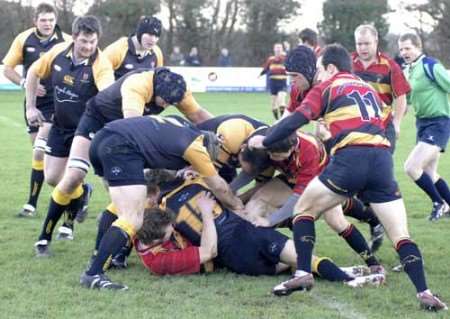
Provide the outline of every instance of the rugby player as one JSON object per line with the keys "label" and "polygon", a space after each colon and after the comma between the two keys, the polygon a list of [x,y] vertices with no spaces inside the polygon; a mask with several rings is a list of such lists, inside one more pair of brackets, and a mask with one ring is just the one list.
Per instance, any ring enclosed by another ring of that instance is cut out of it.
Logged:
{"label": "rugby player", "polygon": [[[51,185],[57,185],[61,178],[68,163],[68,158],[76,127],[84,111],[87,100],[114,82],[114,77],[111,65],[107,59],[98,49],[97,45],[101,32],[100,23],[96,17],[90,16],[78,17],[73,23],[72,30],[73,42],[57,44],[32,65],[27,75],[26,86],[26,97],[27,119],[31,125],[40,125],[45,119],[44,115],[36,106],[36,96],[40,79],[49,79],[53,86],[55,111],[53,124],[49,134],[45,159],[45,180]],[[35,245],[36,255],[40,257],[46,257],[50,254],[48,248],[54,228],[67,207],[71,206],[76,208],[70,210],[77,211],[82,209],[90,195],[90,187],[79,185],[72,193],[65,192],[56,186],[52,194],[47,214],[38,240]],[[70,228],[65,234],[72,236]]]}
{"label": "rugby player", "polygon": [[269,147],[274,143],[288,136],[311,120],[322,116],[330,129],[333,138],[332,157],[324,171],[309,183],[295,208],[296,216],[293,221],[294,240],[297,253],[297,271],[290,279],[274,287],[273,293],[286,295],[298,290],[310,290],[315,283],[311,271],[311,259],[315,241],[315,220],[325,211],[345,201],[345,199],[359,192],[367,200],[385,228],[388,236],[392,241],[407,274],[415,287],[420,305],[428,310],[440,310],[447,309],[446,305],[427,288],[421,253],[417,246],[409,237],[405,207],[393,175],[392,155],[389,150],[390,145],[385,136],[382,112],[382,102],[371,86],[351,73],[351,58],[346,49],[339,45],[328,45],[318,63],[318,77],[322,82],[311,90],[295,113],[278,123],[267,137],[256,136],[249,140],[249,146],[257,148]]}
{"label": "rugby player", "polygon": [[269,78],[268,82],[271,96],[271,106],[273,115],[276,120],[283,115],[286,106],[286,102],[287,80],[286,71],[284,65],[284,61],[286,57],[284,53],[282,43],[275,43],[273,48],[274,54],[267,59],[260,74],[260,76],[267,74]]}
{"label": "rugby player", "polygon": [[131,71],[142,68],[152,69],[163,66],[163,54],[157,43],[161,35],[162,25],[160,20],[155,17],[142,17],[139,21],[136,28],[135,33],[127,37],[122,37],[105,48],[104,52],[110,61],[113,67],[116,80]]}
{"label": "rugby player", "polygon": [[[43,54],[49,50],[56,44],[69,40],[69,36],[61,31],[60,27],[57,24],[57,12],[54,6],[46,3],[41,3],[36,7],[34,15],[34,27],[27,30],[17,35],[3,60],[5,77],[25,89],[25,79],[30,66]],[[32,126],[26,121],[27,129],[33,146],[32,167],[30,181],[30,188],[28,200],[17,216],[24,217],[31,217],[36,215],[37,202],[44,179],[44,160],[45,148],[49,131],[51,126],[51,122],[54,111],[53,90],[50,79],[42,79],[37,88],[36,95],[37,95],[36,106],[42,113],[44,119],[41,126]],[[20,64],[24,65],[22,75],[15,71],[15,67]],[[24,111],[26,110],[24,101]]]}

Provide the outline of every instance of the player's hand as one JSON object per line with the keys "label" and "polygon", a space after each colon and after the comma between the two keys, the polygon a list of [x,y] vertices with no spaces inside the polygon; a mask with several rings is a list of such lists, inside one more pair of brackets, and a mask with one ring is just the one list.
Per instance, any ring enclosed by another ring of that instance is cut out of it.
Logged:
{"label": "player's hand", "polygon": [[211,215],[216,204],[216,200],[210,192],[203,192],[198,196],[197,201],[197,205],[202,215]]}
{"label": "player's hand", "polygon": [[190,167],[187,167],[177,172],[177,177],[181,177],[185,180],[192,180],[200,176],[201,175]]}
{"label": "player's hand", "polygon": [[264,139],[265,137],[261,135],[257,135],[252,137],[248,140],[248,145],[250,149],[263,149],[265,148],[263,144]]}
{"label": "player's hand", "polygon": [[26,113],[26,117],[28,122],[30,126],[41,126],[45,120],[44,116],[43,115],[40,110],[39,110],[35,107],[27,107]]}
{"label": "player's hand", "polygon": [[36,96],[38,97],[42,97],[46,95],[46,90],[44,86],[40,84],[38,84],[36,91]]}

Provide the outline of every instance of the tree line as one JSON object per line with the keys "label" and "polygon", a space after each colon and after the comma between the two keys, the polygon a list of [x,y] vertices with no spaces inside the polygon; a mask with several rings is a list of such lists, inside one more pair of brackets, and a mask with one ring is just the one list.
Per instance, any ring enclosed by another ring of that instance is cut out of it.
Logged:
{"label": "tree line", "polygon": [[[81,7],[89,8],[85,13],[96,15],[102,20],[103,34],[99,46],[104,47],[118,38],[132,33],[139,18],[143,15],[154,15],[164,10],[168,17],[168,25],[163,31],[159,44],[167,60],[174,46],[179,46],[183,53],[188,53],[191,47],[197,47],[205,65],[216,65],[221,48],[228,48],[235,66],[260,66],[268,55],[272,53],[272,47],[275,42],[289,41],[293,47],[298,43],[297,34],[299,30],[289,34],[280,30],[279,25],[291,22],[293,18],[301,14],[307,15],[307,12],[302,12],[301,1],[289,0],[127,0],[55,0],[55,4],[59,11],[59,25],[69,34],[74,16],[74,10]],[[353,31],[360,23],[373,23],[379,31],[381,48],[396,54],[396,38],[387,34],[389,27],[384,15],[391,11],[387,0],[325,0],[323,7],[324,20],[317,26],[322,44],[340,42],[352,51],[354,47]],[[450,0],[430,0],[426,4],[408,6],[404,9],[431,16],[436,22],[433,31],[429,34],[419,27],[416,31],[423,37],[426,51],[440,60],[449,67],[450,57],[447,53],[450,49]],[[20,32],[30,27],[32,23],[32,8],[26,5],[29,1],[11,1],[0,0],[0,57],[4,56],[15,36]]]}

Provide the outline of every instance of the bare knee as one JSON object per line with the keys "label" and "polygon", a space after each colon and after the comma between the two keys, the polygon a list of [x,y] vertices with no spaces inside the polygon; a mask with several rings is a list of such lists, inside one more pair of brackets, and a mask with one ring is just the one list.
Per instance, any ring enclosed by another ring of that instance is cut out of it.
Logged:
{"label": "bare knee", "polygon": [[61,173],[56,171],[52,169],[44,168],[44,178],[46,183],[51,186],[54,187],[58,184],[61,179]]}
{"label": "bare knee", "polygon": [[414,180],[415,180],[419,179],[423,172],[422,168],[416,163],[413,161],[408,159],[405,163],[404,166],[404,170],[408,176],[409,176]]}

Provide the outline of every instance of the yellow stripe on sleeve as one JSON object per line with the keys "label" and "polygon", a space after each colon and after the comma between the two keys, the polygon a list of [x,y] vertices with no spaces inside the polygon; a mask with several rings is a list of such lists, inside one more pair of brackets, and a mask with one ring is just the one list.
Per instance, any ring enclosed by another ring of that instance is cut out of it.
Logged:
{"label": "yellow stripe on sleeve", "polygon": [[112,43],[104,49],[104,53],[105,55],[111,63],[114,70],[116,70],[120,67],[124,60],[127,53],[128,47],[128,38],[126,37],[122,37],[116,41]]}
{"label": "yellow stripe on sleeve", "polygon": [[23,49],[26,39],[33,33],[35,29],[33,28],[29,28],[31,29],[26,30],[18,35],[16,37],[12,43],[6,55],[3,59],[3,64],[12,67],[14,67],[18,65],[23,63]]}
{"label": "yellow stripe on sleeve", "polygon": [[153,79],[154,71],[147,71],[149,72],[144,72],[130,75],[123,83],[121,87],[122,105],[122,110],[125,111],[127,110],[138,111],[142,114],[144,112],[145,104],[149,102],[153,95]]}
{"label": "yellow stripe on sleeve", "polygon": [[194,170],[198,172],[201,176],[206,177],[211,177],[217,175],[214,165],[206,149],[203,145],[203,135],[200,135],[190,144],[183,155],[183,158],[191,164]]}
{"label": "yellow stripe on sleeve", "polygon": [[113,68],[110,62],[103,52],[99,51],[97,57],[92,67],[94,80],[98,91],[100,91],[106,88],[111,85],[115,81]]}

